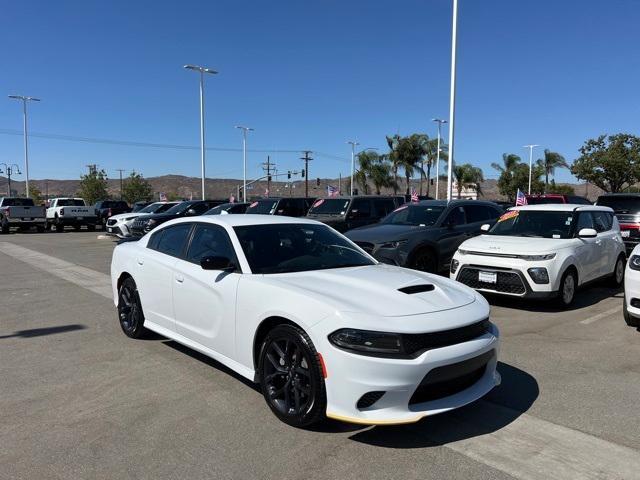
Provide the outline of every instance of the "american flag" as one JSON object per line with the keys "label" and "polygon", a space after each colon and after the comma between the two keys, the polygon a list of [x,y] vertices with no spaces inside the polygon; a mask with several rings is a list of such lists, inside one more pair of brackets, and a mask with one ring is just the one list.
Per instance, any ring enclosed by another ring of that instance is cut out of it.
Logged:
{"label": "american flag", "polygon": [[332,185],[328,185],[327,188],[327,196],[330,197],[334,197],[338,195],[339,194],[339,190],[334,186]]}
{"label": "american flag", "polygon": [[160,192],[159,195],[159,200],[163,202],[167,201],[167,197],[165,193],[164,192]]}
{"label": "american flag", "polygon": [[525,194],[518,189],[517,192],[516,201],[515,206],[520,206],[527,205],[527,200]]}
{"label": "american flag", "polygon": [[411,191],[411,202],[418,202],[419,200],[418,194],[414,186]]}

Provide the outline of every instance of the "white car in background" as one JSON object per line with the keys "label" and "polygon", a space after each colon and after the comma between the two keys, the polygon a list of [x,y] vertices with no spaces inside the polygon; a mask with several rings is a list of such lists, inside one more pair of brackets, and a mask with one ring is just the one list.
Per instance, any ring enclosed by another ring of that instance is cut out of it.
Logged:
{"label": "white car in background", "polygon": [[123,238],[131,236],[130,226],[138,216],[156,213],[162,213],[180,202],[154,202],[139,210],[138,211],[114,215],[107,220],[106,229],[106,234],[114,235]]}
{"label": "white car in background", "polygon": [[260,383],[266,403],[278,418],[293,426],[306,426],[327,417],[362,424],[408,423],[462,406],[482,397],[501,381],[496,369],[499,347],[498,329],[489,321],[489,306],[485,299],[471,289],[443,277],[379,263],[338,232],[314,220],[264,215],[219,215],[177,219],[165,223],[136,242],[126,242],[115,247],[111,268],[113,292],[122,330],[128,337],[137,338],[148,328],[211,357],[250,380]]}
{"label": "white car in background", "polygon": [[629,259],[625,273],[624,284],[623,316],[625,321],[628,326],[636,327],[640,327],[640,245],[637,245],[631,253]]}
{"label": "white car in background", "polygon": [[558,297],[563,306],[571,305],[578,287],[604,277],[610,277],[614,285],[619,286],[623,283],[625,266],[625,249],[619,226],[612,209],[605,207],[565,204],[517,206],[505,213],[491,229],[488,225],[482,226],[486,233],[462,243],[453,258],[450,269],[450,277],[479,291],[517,297],[540,298]]}

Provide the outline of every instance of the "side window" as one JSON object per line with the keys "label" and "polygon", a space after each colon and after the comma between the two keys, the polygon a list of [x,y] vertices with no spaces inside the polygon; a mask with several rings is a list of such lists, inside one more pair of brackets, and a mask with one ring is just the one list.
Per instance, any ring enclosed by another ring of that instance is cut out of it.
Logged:
{"label": "side window", "polygon": [[465,223],[465,216],[463,207],[455,207],[447,216],[444,222],[444,225],[449,225],[453,226],[462,225]]}
{"label": "side window", "polygon": [[180,224],[163,229],[162,235],[157,244],[156,250],[167,255],[176,257],[180,257],[184,249],[192,224],[190,223],[182,223]]}
{"label": "side window", "polygon": [[166,229],[161,229],[151,234],[151,236],[147,244],[147,248],[153,249],[154,250],[158,250],[158,244],[165,230]]}
{"label": "side window", "polygon": [[235,261],[235,253],[227,232],[221,227],[214,225],[196,224],[193,236],[188,251],[186,260],[199,265],[202,258],[209,256],[216,256],[225,257]]}
{"label": "side window", "polygon": [[384,217],[395,209],[395,203],[392,198],[384,199],[375,199],[374,202],[375,212],[376,216],[381,218]]}
{"label": "side window", "polygon": [[612,219],[610,215],[606,212],[593,212],[595,228],[598,233],[604,232],[610,230],[612,226]]}
{"label": "side window", "polygon": [[493,210],[486,206],[482,205],[465,205],[464,208],[466,215],[467,223],[476,223],[483,222],[490,219],[496,217],[493,217]]}
{"label": "side window", "polygon": [[209,208],[209,204],[205,203],[197,203],[199,204],[195,204],[191,207],[196,213],[196,215],[200,215],[207,211]]}
{"label": "side window", "polygon": [[591,212],[581,212],[578,217],[578,220],[576,226],[576,234],[582,229],[586,228],[593,229],[595,228],[593,217]]}
{"label": "side window", "polygon": [[367,218],[371,216],[371,210],[370,203],[369,199],[354,199],[352,206],[352,212],[355,217],[362,218]]}

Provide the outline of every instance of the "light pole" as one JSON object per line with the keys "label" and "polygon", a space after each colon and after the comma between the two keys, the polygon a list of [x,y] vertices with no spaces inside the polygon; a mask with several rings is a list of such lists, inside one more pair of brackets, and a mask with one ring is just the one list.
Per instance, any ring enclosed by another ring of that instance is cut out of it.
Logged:
{"label": "light pole", "polygon": [[21,100],[23,104],[23,120],[24,142],[25,166],[25,180],[26,197],[29,197],[29,173],[28,152],[28,148],[27,105],[27,101],[42,101],[39,99],[34,97],[18,95],[9,95],[8,97],[12,99]]}
{"label": "light pole", "polygon": [[246,172],[247,158],[246,154],[247,134],[248,131],[253,131],[254,129],[249,127],[243,126],[236,126],[235,128],[243,130],[243,202],[246,202],[246,189],[247,185]]}
{"label": "light pole", "polygon": [[450,201],[452,196],[452,167],[454,160],[454,137],[455,105],[456,83],[456,59],[457,37],[457,12],[458,0],[453,0],[452,31],[451,58],[451,70],[450,93],[449,128],[448,157],[448,167],[447,200]]}
{"label": "light pole", "polygon": [[213,74],[217,74],[218,72],[209,68],[193,65],[184,65],[185,69],[197,71],[200,73],[200,126],[201,148],[201,181],[202,199],[205,200],[205,137],[204,114],[204,73]]}
{"label": "light pole", "polygon": [[351,145],[351,173],[350,192],[350,196],[353,196],[354,192],[354,186],[355,164],[355,147],[360,144],[356,141],[347,141],[346,143]]}
{"label": "light pole", "polygon": [[[4,165],[7,176],[8,184],[8,194],[7,194],[10,198],[11,194],[11,177],[14,173],[13,171],[15,166],[15,170],[17,170],[18,171],[14,174],[21,174],[18,165],[14,164],[9,165],[5,163],[0,163],[0,165]],[[0,169],[0,173],[4,173],[1,171]]]}
{"label": "light pole", "polygon": [[438,199],[439,195],[439,166],[440,162],[441,142],[441,128],[442,124],[448,123],[447,120],[435,118],[431,120],[438,123],[437,140],[437,149],[436,172],[436,192],[435,199]]}
{"label": "light pole", "polygon": [[531,194],[532,172],[532,166],[533,148],[534,148],[540,145],[534,144],[529,144],[531,145],[526,145],[522,147],[524,148],[528,148],[529,150],[529,173],[528,188],[528,192],[529,196]]}

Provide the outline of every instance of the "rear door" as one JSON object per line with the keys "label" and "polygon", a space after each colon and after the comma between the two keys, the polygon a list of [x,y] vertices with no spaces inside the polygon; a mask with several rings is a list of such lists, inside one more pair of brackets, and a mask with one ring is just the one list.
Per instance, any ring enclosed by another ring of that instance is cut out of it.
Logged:
{"label": "rear door", "polygon": [[355,198],[351,204],[350,210],[347,215],[347,230],[348,230],[373,223],[372,215],[371,200],[368,198]]}
{"label": "rear door", "polygon": [[597,237],[600,247],[601,254],[600,255],[599,275],[602,276],[610,274],[614,271],[615,263],[617,259],[618,249],[618,241],[617,239],[618,233],[612,229],[613,223],[613,217],[610,213],[602,211],[592,211],[595,228],[598,233]]}
{"label": "rear door", "polygon": [[471,204],[463,206],[466,216],[466,236],[475,236],[480,234],[482,225],[487,224],[493,225],[499,216],[498,210],[488,205],[476,204]]}
{"label": "rear door", "polygon": [[[580,284],[597,278],[600,274],[602,261],[601,257],[602,251],[601,245],[603,240],[597,237],[595,238],[578,238],[579,243],[576,249],[576,255],[579,260],[578,270],[579,270],[579,277]],[[575,229],[576,236],[583,228],[595,229],[594,219],[592,213],[587,211],[578,212],[578,217]]]}
{"label": "rear door", "polygon": [[444,219],[439,230],[439,235],[438,242],[440,253],[440,262],[443,267],[449,264],[454,253],[462,242],[471,236],[469,232],[469,228],[466,223],[466,217],[464,207],[460,206],[454,206]]}

